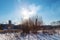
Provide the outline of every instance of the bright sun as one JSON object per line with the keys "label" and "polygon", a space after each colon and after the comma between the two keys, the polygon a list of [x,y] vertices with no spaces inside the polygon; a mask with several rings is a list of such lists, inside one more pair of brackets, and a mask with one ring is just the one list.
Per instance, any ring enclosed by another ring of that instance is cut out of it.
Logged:
{"label": "bright sun", "polygon": [[36,14],[39,8],[39,6],[31,5],[29,5],[25,7],[21,7],[21,12],[23,20],[27,20],[28,19]]}
{"label": "bright sun", "polygon": [[28,19],[29,17],[29,13],[28,9],[24,8],[23,7],[21,12],[23,16],[23,19]]}
{"label": "bright sun", "polygon": [[34,13],[34,11],[26,8],[22,8],[21,12],[23,17],[23,19],[26,19],[24,20],[29,19],[29,17],[31,17]]}

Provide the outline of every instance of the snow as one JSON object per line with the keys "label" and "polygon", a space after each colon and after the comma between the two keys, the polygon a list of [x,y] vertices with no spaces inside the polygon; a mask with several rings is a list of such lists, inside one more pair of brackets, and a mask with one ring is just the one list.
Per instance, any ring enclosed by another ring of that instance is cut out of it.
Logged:
{"label": "snow", "polygon": [[19,33],[0,33],[0,40],[60,40],[60,34],[54,34],[52,35],[40,33],[36,34],[31,33],[26,35],[27,36],[21,36],[21,35],[20,31]]}

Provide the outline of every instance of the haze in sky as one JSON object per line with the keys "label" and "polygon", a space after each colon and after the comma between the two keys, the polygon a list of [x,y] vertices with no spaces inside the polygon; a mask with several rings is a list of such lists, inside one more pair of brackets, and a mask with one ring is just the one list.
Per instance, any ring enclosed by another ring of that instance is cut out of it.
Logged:
{"label": "haze in sky", "polygon": [[0,0],[0,23],[5,23],[9,20],[12,20],[14,24],[15,21],[17,24],[21,22],[22,19],[26,20],[24,19],[29,19],[29,17],[32,17],[36,15],[41,16],[42,16],[42,19],[45,24],[48,24],[53,21],[60,20],[60,0]]}

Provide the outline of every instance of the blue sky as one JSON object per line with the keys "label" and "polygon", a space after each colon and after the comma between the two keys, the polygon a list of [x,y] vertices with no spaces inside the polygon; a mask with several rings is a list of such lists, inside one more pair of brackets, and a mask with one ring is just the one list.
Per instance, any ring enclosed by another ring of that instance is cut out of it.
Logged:
{"label": "blue sky", "polygon": [[[7,22],[8,20],[12,20],[13,22],[20,22],[22,18],[26,18],[34,15],[34,13],[39,15],[39,16],[42,16],[42,18],[45,24],[49,24],[50,22],[52,22],[52,21],[57,21],[60,20],[60,0],[0,0],[0,23],[4,23],[4,22]],[[23,12],[26,12],[26,13],[31,13],[31,14],[25,14]],[[31,10],[31,12],[27,10]],[[22,11],[24,11],[22,12]],[[25,11],[26,10],[26,11]]]}

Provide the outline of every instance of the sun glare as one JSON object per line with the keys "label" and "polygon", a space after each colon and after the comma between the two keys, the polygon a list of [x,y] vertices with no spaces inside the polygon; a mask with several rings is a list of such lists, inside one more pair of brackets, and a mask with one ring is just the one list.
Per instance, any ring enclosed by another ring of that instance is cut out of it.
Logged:
{"label": "sun glare", "polygon": [[23,7],[21,12],[23,16],[23,19],[28,19],[29,17],[29,13],[28,9],[24,8]]}
{"label": "sun glare", "polygon": [[30,18],[28,17],[30,17],[34,14],[32,10],[26,8],[22,8],[21,12],[23,16],[24,21],[25,20]]}
{"label": "sun glare", "polygon": [[31,4],[33,5],[30,5],[22,6],[20,12],[21,10],[21,13],[23,20],[27,20],[31,17],[35,15],[36,15],[36,14],[38,11],[40,6],[38,6]]}

